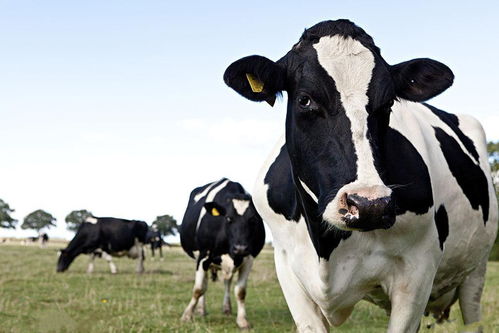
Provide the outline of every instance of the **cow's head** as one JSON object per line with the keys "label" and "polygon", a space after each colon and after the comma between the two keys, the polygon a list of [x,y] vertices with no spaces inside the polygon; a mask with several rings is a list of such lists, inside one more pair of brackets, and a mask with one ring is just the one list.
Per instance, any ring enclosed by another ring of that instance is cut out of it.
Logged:
{"label": "cow's head", "polygon": [[222,220],[225,226],[224,231],[228,242],[229,254],[233,259],[240,258],[260,250],[252,248],[259,246],[253,241],[253,237],[258,233],[258,228],[262,228],[262,221],[253,204],[250,195],[245,194],[241,194],[222,200],[204,203],[204,207],[208,214],[218,219]]}
{"label": "cow's head", "polygon": [[75,258],[76,256],[66,249],[60,249],[59,254],[59,256],[57,264],[57,272],[62,272],[66,271]]}
{"label": "cow's head", "polygon": [[225,82],[244,97],[254,101],[266,101],[273,105],[276,96],[283,91],[287,91],[288,99],[286,126],[286,144],[290,156],[295,184],[304,203],[312,202],[316,210],[314,215],[343,230],[368,230],[388,228],[394,223],[395,213],[390,184],[384,184],[383,151],[387,148],[383,139],[389,123],[391,107],[397,98],[420,102],[428,99],[447,89],[453,83],[453,74],[447,66],[431,59],[417,59],[391,66],[385,62],[371,37],[363,30],[347,20],[322,22],[305,31],[299,40],[285,56],[276,62],[261,56],[251,56],[240,59],[229,66],[224,75]]}

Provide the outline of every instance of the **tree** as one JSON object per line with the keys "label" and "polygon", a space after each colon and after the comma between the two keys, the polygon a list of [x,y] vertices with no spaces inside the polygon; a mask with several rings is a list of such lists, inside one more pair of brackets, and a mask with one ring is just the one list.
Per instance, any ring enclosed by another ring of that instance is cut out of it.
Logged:
{"label": "tree", "polygon": [[87,218],[92,216],[92,213],[88,211],[83,209],[84,210],[75,210],[73,211],[65,217],[65,221],[67,225],[67,229],[71,231],[76,232],[81,224],[87,219]]}
{"label": "tree", "polygon": [[165,215],[161,216],[157,216],[155,221],[152,224],[157,226],[158,230],[163,236],[174,235],[177,233],[178,229],[177,221],[171,216],[169,215]]}
{"label": "tree", "polygon": [[492,172],[496,172],[499,171],[499,141],[495,142],[490,141],[492,142],[488,142],[487,147],[488,152],[489,156],[489,160]]}
{"label": "tree", "polygon": [[[491,168],[492,174],[492,178],[495,183],[496,187],[496,194],[499,201],[499,141],[495,142],[490,141],[487,145],[487,148],[489,156],[489,161]],[[495,239],[495,243],[489,256],[489,260],[494,260],[499,261],[499,236]]]}
{"label": "tree", "polygon": [[22,229],[32,229],[38,232],[44,228],[49,228],[57,224],[54,223],[57,219],[50,214],[40,209],[31,213],[25,217],[22,225],[21,226]]}
{"label": "tree", "polygon": [[15,211],[5,202],[1,199],[0,200],[0,228],[10,228],[15,229],[15,225],[17,224],[17,220],[13,219],[10,215],[10,214]]}

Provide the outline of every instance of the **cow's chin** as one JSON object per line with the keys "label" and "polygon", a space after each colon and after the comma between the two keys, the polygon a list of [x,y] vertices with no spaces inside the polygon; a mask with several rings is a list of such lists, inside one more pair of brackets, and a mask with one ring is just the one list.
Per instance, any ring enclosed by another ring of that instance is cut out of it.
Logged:
{"label": "cow's chin", "polygon": [[341,216],[339,213],[334,219],[328,218],[323,216],[323,220],[331,226],[344,231],[358,231],[365,232],[375,230],[381,230],[388,229],[393,226],[395,220],[395,216],[389,216],[389,215],[380,217],[365,219],[359,219],[355,217],[349,217]]}
{"label": "cow's chin", "polygon": [[339,208],[332,212],[327,209],[322,216],[323,220],[331,226],[344,231],[358,231],[365,232],[375,230],[382,230],[391,228],[395,222],[395,214],[394,210],[386,210],[383,215],[378,215],[360,216],[354,212],[344,212]]}

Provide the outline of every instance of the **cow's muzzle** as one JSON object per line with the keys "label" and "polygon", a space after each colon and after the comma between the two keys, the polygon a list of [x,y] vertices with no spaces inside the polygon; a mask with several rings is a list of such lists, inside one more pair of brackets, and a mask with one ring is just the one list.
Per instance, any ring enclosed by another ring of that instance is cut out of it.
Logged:
{"label": "cow's muzzle", "polygon": [[388,229],[395,223],[395,204],[390,196],[374,199],[369,199],[356,194],[346,195],[345,201],[345,207],[339,209],[339,213],[343,215],[342,218],[348,228],[363,231],[368,231],[378,229]]}
{"label": "cow's muzzle", "polygon": [[389,229],[395,222],[395,204],[392,195],[392,190],[383,185],[378,185],[368,186],[361,184],[352,183],[343,187],[327,205],[322,215],[325,221],[343,230],[349,230],[368,231],[378,229]]}
{"label": "cow's muzzle", "polygon": [[248,251],[248,246],[246,245],[234,245],[232,248],[232,253],[233,251],[234,255],[240,256],[244,256],[250,253]]}

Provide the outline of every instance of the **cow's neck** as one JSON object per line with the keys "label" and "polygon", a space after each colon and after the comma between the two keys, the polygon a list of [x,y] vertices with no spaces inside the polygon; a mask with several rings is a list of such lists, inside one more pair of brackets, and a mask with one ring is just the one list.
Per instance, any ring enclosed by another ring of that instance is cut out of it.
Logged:
{"label": "cow's neck", "polygon": [[[325,222],[320,218],[317,218],[317,205],[309,196],[301,194],[297,189],[300,209],[307,225],[307,228],[318,257],[327,260],[329,260],[331,254],[335,248],[339,245],[340,241],[349,238],[353,232],[349,231],[344,231],[332,226]],[[297,178],[295,175],[295,184],[300,184]]]}

